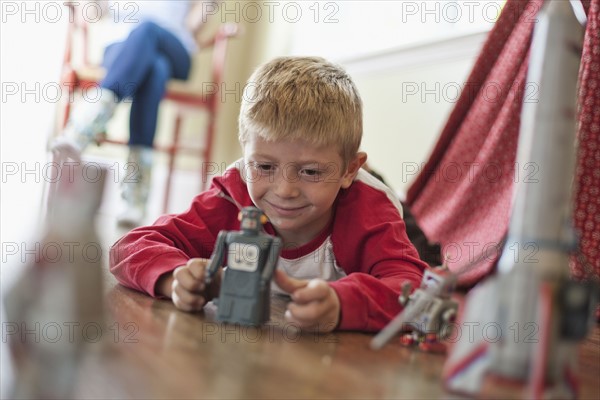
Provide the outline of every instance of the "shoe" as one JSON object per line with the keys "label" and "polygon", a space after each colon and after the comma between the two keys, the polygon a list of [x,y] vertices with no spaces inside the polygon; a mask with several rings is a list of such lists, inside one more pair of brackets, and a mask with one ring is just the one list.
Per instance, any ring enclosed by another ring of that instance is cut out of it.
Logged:
{"label": "shoe", "polygon": [[131,146],[129,153],[125,179],[121,182],[121,196],[123,200],[123,208],[117,217],[117,222],[119,226],[128,227],[136,227],[143,224],[146,214],[146,206],[149,195],[152,169],[153,155],[153,149],[148,147],[138,146]]}
{"label": "shoe", "polygon": [[126,203],[125,208],[117,217],[117,222],[118,226],[132,229],[142,225],[144,221],[146,212],[145,208],[145,204],[136,204]]}
{"label": "shoe", "polygon": [[81,102],[75,107],[62,136],[55,139],[50,146],[51,152],[59,152],[70,158],[77,156],[79,158],[86,147],[93,142],[99,143],[104,137],[107,123],[113,115],[118,102],[115,93],[108,89],[101,88],[101,94],[99,100],[94,102]]}
{"label": "shoe", "polygon": [[73,140],[63,135],[55,138],[50,145],[50,151],[55,155],[55,159],[61,160],[70,159],[77,161],[81,161],[81,156],[82,152],[80,146]]}

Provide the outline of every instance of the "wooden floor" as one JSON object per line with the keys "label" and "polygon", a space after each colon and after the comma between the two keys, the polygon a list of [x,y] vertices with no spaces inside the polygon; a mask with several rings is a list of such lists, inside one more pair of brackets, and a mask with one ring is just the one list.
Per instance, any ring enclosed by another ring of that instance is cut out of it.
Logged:
{"label": "wooden floor", "polygon": [[579,349],[579,376],[581,388],[581,399],[600,399],[600,324],[597,323],[586,339],[581,345]]}
{"label": "wooden floor", "polygon": [[[118,383],[121,396],[139,398],[313,398],[363,399],[368,398],[439,398],[444,396],[439,381],[444,357],[417,352],[392,344],[378,353],[367,348],[372,335],[360,333],[335,333],[324,335],[302,332],[282,320],[285,299],[278,297],[273,298],[272,321],[261,329],[221,325],[215,322],[212,306],[200,314],[190,314],[177,311],[169,302],[152,299],[117,285],[107,292],[107,305],[115,319],[110,322],[122,328],[117,343],[111,336],[107,356],[102,361],[111,372],[103,381]],[[102,383],[92,390],[93,385],[83,384],[79,395],[86,397],[106,397]]]}
{"label": "wooden floor", "polygon": [[[456,398],[444,392],[440,380],[445,356],[426,353],[400,346],[397,340],[380,351],[373,351],[368,347],[372,334],[342,332],[320,335],[300,331],[283,321],[282,316],[286,301],[283,297],[273,297],[271,323],[260,329],[218,324],[214,319],[215,309],[210,304],[203,313],[191,314],[178,311],[169,301],[153,299],[118,285],[110,275],[105,281],[109,331],[101,351],[95,353],[83,368],[76,398],[249,398],[269,399],[292,398],[377,399],[423,399]],[[581,399],[600,399],[600,329],[597,325],[580,348],[580,371]]]}
{"label": "wooden floor", "polygon": [[[106,319],[101,342],[88,346],[73,378],[74,387],[73,398],[107,399],[111,398],[170,399],[174,398],[265,399],[317,398],[352,399],[424,399],[455,398],[443,390],[440,377],[446,357],[403,347],[396,340],[377,352],[368,348],[372,334],[344,332],[321,335],[298,331],[294,326],[285,323],[282,318],[285,298],[273,297],[271,323],[260,329],[217,324],[214,317],[214,307],[207,307],[204,313],[192,314],[179,311],[168,301],[155,299],[120,286],[105,267],[104,278]],[[600,399],[600,329],[597,324],[579,348],[579,363],[580,399]],[[108,202],[101,211],[98,224],[105,251],[124,231],[115,229],[113,205]],[[115,182],[106,197],[116,203],[118,186]],[[160,204],[155,201],[154,211]]]}

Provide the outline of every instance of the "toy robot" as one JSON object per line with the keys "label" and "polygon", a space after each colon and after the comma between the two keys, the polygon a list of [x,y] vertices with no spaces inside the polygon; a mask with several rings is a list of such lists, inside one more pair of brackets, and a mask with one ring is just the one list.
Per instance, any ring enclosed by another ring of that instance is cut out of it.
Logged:
{"label": "toy robot", "polygon": [[445,352],[445,345],[438,341],[449,334],[449,324],[454,321],[459,304],[449,298],[454,285],[454,276],[445,277],[428,270],[424,275],[420,287],[409,296],[412,286],[408,281],[402,285],[402,293],[399,298],[399,302],[406,308],[395,318],[372,340],[371,345],[372,349],[380,349],[384,345],[402,329],[410,328],[411,332],[401,336],[401,343],[405,345],[417,345],[422,350],[430,352]]}
{"label": "toy robot", "polygon": [[217,318],[224,322],[258,326],[268,321],[270,317],[270,288],[272,275],[276,267],[281,247],[281,239],[262,232],[262,226],[267,220],[262,211],[253,207],[244,207],[240,213],[241,231],[235,232],[221,231],[218,236],[214,251],[206,272],[205,282],[209,284],[220,266],[227,265],[222,278],[219,297],[217,301],[218,309]]}

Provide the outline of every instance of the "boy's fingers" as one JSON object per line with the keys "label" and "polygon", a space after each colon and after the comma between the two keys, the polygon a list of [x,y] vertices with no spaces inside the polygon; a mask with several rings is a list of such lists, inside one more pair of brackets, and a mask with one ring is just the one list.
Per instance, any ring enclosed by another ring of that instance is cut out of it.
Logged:
{"label": "boy's fingers", "polygon": [[326,298],[330,293],[331,288],[329,286],[324,280],[320,279],[313,279],[308,282],[306,286],[295,291],[293,296],[293,300],[295,303],[302,304],[315,301],[320,301]]}
{"label": "boy's fingers", "polygon": [[294,317],[300,320],[311,320],[319,319],[328,313],[333,312],[336,306],[336,296],[333,291],[325,281],[318,279],[312,279],[306,287],[297,291],[294,295],[294,301],[288,305],[288,309]]}
{"label": "boy's fingers", "polygon": [[301,323],[306,323],[310,322],[313,323],[318,320],[333,308],[333,305],[327,302],[319,301],[315,301],[305,304],[289,303],[288,308],[291,317]]}
{"label": "boy's fingers", "polygon": [[174,304],[177,309],[188,312],[195,312],[200,311],[202,310],[202,306],[200,306],[193,304],[186,303],[182,301],[174,294],[173,298],[172,299]]}
{"label": "boy's fingers", "polygon": [[305,280],[297,279],[289,277],[286,273],[280,270],[276,269],[274,275],[274,280],[277,285],[284,291],[289,294],[293,294],[297,290],[303,288],[307,285],[309,281]]}
{"label": "boy's fingers", "polygon": [[176,268],[173,273],[174,280],[173,281],[173,290],[176,284],[179,285],[186,290],[190,292],[200,292],[204,290],[205,285],[203,279],[197,279],[186,265],[181,267]]}
{"label": "boy's fingers", "polygon": [[293,296],[293,302],[288,304],[285,316],[286,320],[297,324],[304,329],[328,332],[335,329],[339,321],[339,299],[333,289],[324,281],[320,279],[314,279],[308,282],[306,287],[296,291]]}
{"label": "boy's fingers", "polygon": [[202,309],[202,308],[206,302],[204,297],[190,292],[186,290],[180,285],[176,281],[173,285],[173,292],[172,299],[174,304],[180,309],[187,311],[196,311]]}
{"label": "boy's fingers", "polygon": [[202,258],[192,258],[187,262],[186,266],[190,271],[193,276],[197,279],[204,280],[205,274],[205,270],[209,260]]}
{"label": "boy's fingers", "polygon": [[[334,315],[329,316],[328,310],[322,313],[316,312],[317,318],[301,318],[306,315],[296,316],[289,308],[285,313],[285,317],[288,322],[292,323],[302,329],[310,331],[327,332],[333,331],[337,325],[337,320]],[[312,310],[307,313],[312,314]]]}
{"label": "boy's fingers", "polygon": [[319,330],[316,328],[316,324],[317,325],[313,319],[307,320],[296,318],[289,309],[287,310],[286,310],[284,315],[287,322],[291,323],[297,327],[301,329],[304,329],[310,331]]}

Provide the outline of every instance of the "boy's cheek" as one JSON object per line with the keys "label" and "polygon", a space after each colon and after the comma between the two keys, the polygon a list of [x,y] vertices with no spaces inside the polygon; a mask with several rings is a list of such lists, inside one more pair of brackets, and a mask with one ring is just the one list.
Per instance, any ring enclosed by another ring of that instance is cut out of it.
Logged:
{"label": "boy's cheek", "polygon": [[251,182],[247,181],[246,183],[249,195],[253,201],[256,205],[261,201],[265,194],[268,190],[268,186],[264,182],[260,181]]}
{"label": "boy's cheek", "polygon": [[253,184],[247,184],[248,193],[251,199],[255,204],[255,205],[259,206],[258,202],[260,201],[261,194],[260,196],[259,191]]}

